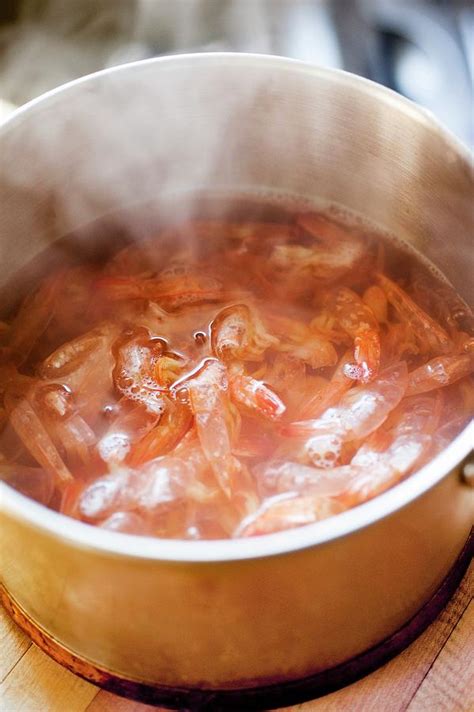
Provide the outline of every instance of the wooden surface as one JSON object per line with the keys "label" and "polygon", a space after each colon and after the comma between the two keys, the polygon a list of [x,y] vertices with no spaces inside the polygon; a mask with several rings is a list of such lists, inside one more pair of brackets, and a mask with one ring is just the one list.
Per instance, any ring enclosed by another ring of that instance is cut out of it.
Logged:
{"label": "wooden surface", "polygon": [[[360,681],[318,700],[286,709],[290,712],[474,712],[474,567],[472,563],[456,594],[433,624],[410,646],[392,661]],[[103,691],[75,676],[55,663],[31,643],[0,608],[0,712],[150,712],[158,709],[128,701]]]}

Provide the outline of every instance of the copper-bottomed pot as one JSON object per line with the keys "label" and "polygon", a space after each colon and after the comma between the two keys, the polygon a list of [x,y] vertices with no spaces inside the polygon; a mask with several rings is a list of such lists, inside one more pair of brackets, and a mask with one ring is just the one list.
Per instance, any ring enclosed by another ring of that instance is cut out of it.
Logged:
{"label": "copper-bottomed pot", "polygon": [[[320,199],[345,206],[411,243],[443,271],[463,297],[472,303],[472,182],[466,150],[424,111],[384,88],[343,72],[324,70],[287,59],[252,55],[206,54],[171,57],[136,63],[95,74],[62,87],[18,110],[0,130],[0,254],[2,283],[55,240],[106,214],[147,201],[163,207],[167,196],[200,189]],[[473,441],[472,423],[447,449],[415,475],[373,500],[334,518],[302,528],[253,539],[205,542],[160,540],[102,531],[52,512],[0,482],[0,546],[1,584],[11,602],[46,636],[90,666],[128,680],[181,688],[231,689],[299,679],[345,662],[394,633],[424,605],[443,580],[467,539],[473,519],[473,492],[461,478],[461,468]],[[5,309],[9,306],[11,291],[4,293]]]}

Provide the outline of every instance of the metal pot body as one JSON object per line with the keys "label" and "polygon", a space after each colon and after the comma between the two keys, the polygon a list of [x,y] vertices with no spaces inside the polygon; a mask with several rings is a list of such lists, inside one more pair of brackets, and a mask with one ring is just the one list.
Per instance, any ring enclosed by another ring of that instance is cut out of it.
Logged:
{"label": "metal pot body", "polygon": [[[468,160],[461,146],[420,109],[380,87],[344,73],[322,70],[281,58],[225,54],[166,58],[113,69],[67,85],[20,110],[0,131],[0,255],[3,283],[56,239],[108,213],[152,200],[158,212],[165,209],[170,197],[205,190],[286,198],[317,198],[349,208],[409,242],[444,272],[465,299],[472,302],[472,214],[469,203],[472,186]],[[382,640],[406,622],[437,588],[467,539],[473,516],[472,492],[459,478],[460,463],[468,452],[473,433],[466,430],[433,462],[405,482],[365,505],[313,526],[243,542],[169,542],[103,532],[48,511],[0,483],[0,556],[2,585],[38,626],[69,650],[101,668],[135,680],[181,687],[231,688],[294,679],[337,665]],[[2,298],[7,309],[16,295],[9,288]],[[129,231],[147,231],[130,218]],[[183,213],[194,209],[192,202],[181,202]],[[85,230],[82,247],[90,248]]]}

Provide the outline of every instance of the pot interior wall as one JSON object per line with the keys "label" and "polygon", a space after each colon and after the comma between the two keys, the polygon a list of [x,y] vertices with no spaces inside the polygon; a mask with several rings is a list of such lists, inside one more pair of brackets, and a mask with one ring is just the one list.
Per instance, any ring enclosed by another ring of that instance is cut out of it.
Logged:
{"label": "pot interior wall", "polygon": [[[330,73],[276,59],[223,56],[218,63],[212,56],[201,55],[131,65],[76,83],[38,102],[4,126],[0,133],[0,257],[3,282],[52,241],[108,213],[151,200],[159,214],[172,194],[190,194],[197,190],[274,193],[313,197],[343,205],[412,243],[446,274],[466,300],[472,301],[472,252],[469,248],[472,228],[470,168],[451,140],[420,111],[375,86],[340,73]],[[194,214],[196,202],[182,199],[179,218]],[[145,225],[134,225],[129,229],[141,233]]]}

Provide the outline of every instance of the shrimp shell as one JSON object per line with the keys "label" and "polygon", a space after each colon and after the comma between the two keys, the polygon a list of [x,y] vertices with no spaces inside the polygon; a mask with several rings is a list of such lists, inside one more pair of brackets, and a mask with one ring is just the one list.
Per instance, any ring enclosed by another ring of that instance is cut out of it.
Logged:
{"label": "shrimp shell", "polygon": [[286,412],[286,407],[282,400],[264,383],[250,376],[238,373],[229,374],[229,390],[231,398],[234,402],[243,406],[247,409],[263,417],[272,421],[279,419]]}
{"label": "shrimp shell", "polygon": [[413,395],[427,392],[436,389],[450,385],[474,372],[474,353],[468,354],[458,354],[450,356],[440,356],[429,361],[413,371],[409,374],[408,381],[407,395]]}
{"label": "shrimp shell", "polygon": [[406,321],[413,326],[414,332],[419,343],[424,352],[430,351],[436,353],[448,353],[452,348],[452,343],[446,331],[420,307],[416,304],[413,300],[403,289],[384,274],[378,273],[376,276],[377,281],[386,294],[388,300],[392,305],[402,320]]}
{"label": "shrimp shell", "polygon": [[349,365],[344,372],[348,377],[366,383],[373,379],[379,370],[380,360],[380,347],[379,326],[376,318],[370,307],[366,305],[358,295],[350,289],[343,287],[338,289],[334,297],[336,315],[340,325],[354,340],[354,355],[356,366]]}
{"label": "shrimp shell", "polygon": [[313,495],[297,496],[293,494],[281,496],[277,496],[266,500],[256,512],[242,522],[234,533],[234,537],[243,537],[258,536],[313,523],[340,513],[344,509],[341,505],[328,498]]}
{"label": "shrimp shell", "polygon": [[217,278],[203,275],[186,275],[178,277],[173,276],[154,279],[140,279],[132,277],[104,277],[96,281],[97,288],[105,294],[107,298],[113,301],[141,299],[158,302],[161,307],[173,310],[185,305],[195,304],[218,301],[222,300],[225,296],[222,283]]}
{"label": "shrimp shell", "polygon": [[259,360],[267,349],[278,344],[278,339],[269,334],[254,311],[244,304],[238,304],[226,308],[219,312],[211,324],[211,346],[214,354],[223,360],[235,359],[246,360],[244,359]]}
{"label": "shrimp shell", "polygon": [[27,359],[32,349],[46,330],[54,315],[57,293],[63,282],[63,274],[59,273],[46,281],[31,295],[26,298],[14,319],[7,334],[9,347],[20,356],[22,363]]}

